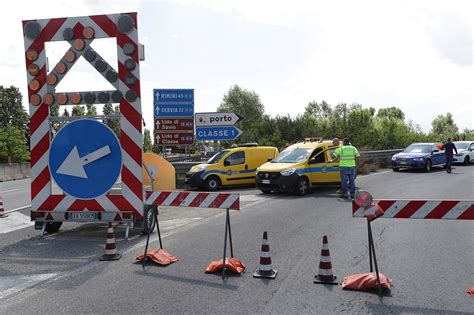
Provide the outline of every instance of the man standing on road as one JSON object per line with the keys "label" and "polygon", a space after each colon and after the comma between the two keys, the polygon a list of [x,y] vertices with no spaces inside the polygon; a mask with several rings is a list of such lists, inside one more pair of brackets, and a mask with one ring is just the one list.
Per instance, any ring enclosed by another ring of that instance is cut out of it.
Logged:
{"label": "man standing on road", "polygon": [[350,196],[353,200],[355,193],[355,184],[356,160],[360,155],[358,151],[354,146],[350,145],[350,142],[348,138],[344,138],[342,147],[336,149],[333,154],[334,158],[331,162],[340,161],[339,166],[341,178],[341,198],[347,198],[347,181],[349,178],[350,190]]}
{"label": "man standing on road", "polygon": [[447,173],[451,173],[451,166],[453,158],[453,151],[455,151],[457,155],[458,154],[457,150],[455,146],[451,141],[451,138],[448,138],[441,148],[441,150],[445,150],[446,160],[446,164],[447,168],[446,169]]}

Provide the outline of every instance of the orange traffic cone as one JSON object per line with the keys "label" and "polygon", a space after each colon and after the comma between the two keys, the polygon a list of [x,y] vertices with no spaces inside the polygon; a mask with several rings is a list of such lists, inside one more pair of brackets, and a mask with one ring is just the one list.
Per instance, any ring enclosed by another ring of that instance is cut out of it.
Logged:
{"label": "orange traffic cone", "polygon": [[117,253],[114,234],[113,230],[113,226],[111,222],[109,222],[108,225],[107,232],[107,236],[105,248],[105,254],[101,256],[100,261],[107,261],[118,260],[121,258],[121,254]]}
{"label": "orange traffic cone", "polygon": [[272,269],[272,264],[270,254],[270,248],[269,246],[267,232],[263,232],[263,238],[262,243],[259,269],[257,269],[253,275],[254,278],[260,278],[275,279],[277,275],[278,271]]}
{"label": "orange traffic cone", "polygon": [[2,217],[6,214],[3,212],[5,212],[3,204],[3,199],[0,195],[0,217]]}
{"label": "orange traffic cone", "polygon": [[465,291],[467,292],[465,293],[467,293],[474,296],[474,287]]}
{"label": "orange traffic cone", "polygon": [[331,284],[337,284],[336,280],[336,276],[333,275],[332,271],[332,267],[329,250],[327,237],[326,234],[323,238],[323,243],[321,253],[321,257],[319,267],[319,271],[315,278],[314,283]]}

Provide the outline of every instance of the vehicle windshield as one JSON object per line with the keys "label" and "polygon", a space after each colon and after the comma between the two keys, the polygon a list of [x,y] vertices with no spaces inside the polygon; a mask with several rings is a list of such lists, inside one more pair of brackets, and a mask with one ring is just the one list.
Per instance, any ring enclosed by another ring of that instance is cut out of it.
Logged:
{"label": "vehicle windshield", "polygon": [[312,151],[314,149],[310,148],[289,148],[282,151],[273,161],[272,159],[272,163],[294,163],[299,162],[305,160]]}
{"label": "vehicle windshield", "polygon": [[434,145],[428,144],[413,144],[409,146],[402,152],[407,153],[431,153],[433,146]]}
{"label": "vehicle windshield", "polygon": [[220,161],[220,160],[223,156],[229,152],[228,150],[224,150],[217,153],[213,156],[207,161],[207,164],[214,164]]}
{"label": "vehicle windshield", "polygon": [[458,149],[467,149],[467,148],[469,144],[470,143],[462,142],[454,142],[454,144],[457,150]]}

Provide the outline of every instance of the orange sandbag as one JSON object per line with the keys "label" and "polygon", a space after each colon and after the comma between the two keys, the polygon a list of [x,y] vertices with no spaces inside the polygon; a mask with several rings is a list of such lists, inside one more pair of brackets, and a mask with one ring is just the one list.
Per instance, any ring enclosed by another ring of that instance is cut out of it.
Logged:
{"label": "orange sandbag", "polygon": [[[161,265],[165,266],[177,261],[179,259],[178,258],[170,254],[164,250],[159,248],[146,253],[146,256],[156,263],[160,265]],[[144,256],[145,255],[141,255],[136,257],[137,260],[143,260]]]}
{"label": "orange sandbag", "polygon": [[[364,291],[377,288],[377,281],[376,272],[367,273],[351,275],[344,278],[342,284],[342,288],[345,289],[359,290]],[[390,279],[383,274],[379,272],[381,287],[386,289],[390,289],[390,285],[393,279]]]}
{"label": "orange sandbag", "polygon": [[[245,271],[245,265],[239,260],[235,258],[226,258],[225,263],[226,261],[225,265],[226,271],[228,271],[239,274]],[[222,259],[221,259],[217,261],[212,261],[206,269],[205,272],[208,273],[215,273],[221,271],[223,266]]]}
{"label": "orange sandbag", "polygon": [[465,293],[467,293],[474,296],[474,287],[465,291],[467,292]]}

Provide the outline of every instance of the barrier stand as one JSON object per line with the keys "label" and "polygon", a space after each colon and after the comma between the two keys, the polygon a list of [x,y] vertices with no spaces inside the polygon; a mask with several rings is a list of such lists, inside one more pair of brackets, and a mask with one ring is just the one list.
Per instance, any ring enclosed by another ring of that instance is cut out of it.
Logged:
{"label": "barrier stand", "polygon": [[[152,205],[151,210],[153,213],[153,218],[156,223],[158,237],[159,239],[160,249],[163,249],[162,241],[161,236],[158,218],[158,214],[159,214],[158,210],[158,206],[153,206]],[[148,258],[146,254],[147,254],[150,236],[152,233],[153,228],[153,224],[149,224],[152,226],[145,225],[147,229],[147,239],[144,253],[144,257],[142,261],[142,267],[145,268],[145,263],[147,259]]]}
{"label": "barrier stand", "polygon": [[[232,271],[237,273],[241,273],[245,267],[238,259],[234,258],[230,218],[230,210],[240,210],[240,195],[231,193],[218,193],[196,192],[162,191],[148,191],[145,204],[150,207],[166,206],[175,207],[192,207],[203,208],[226,209],[224,247],[222,265],[220,261],[213,261],[206,270],[207,273],[213,273],[222,270],[222,277],[225,277],[226,270]],[[157,229],[160,242],[160,247],[162,248],[161,238],[157,215],[157,211],[153,210],[153,215],[157,223]],[[229,242],[231,257],[228,262],[228,266],[226,266],[227,243]],[[148,236],[145,251],[147,252],[149,240],[149,233]]]}
{"label": "barrier stand", "polygon": [[382,296],[382,290],[379,273],[377,261],[375,252],[375,248],[373,240],[371,225],[371,221],[367,219],[368,233],[369,250],[370,268],[370,272],[373,272],[372,261],[373,259],[373,263],[375,267],[375,269],[377,280],[377,284],[379,295],[381,298]]}
{"label": "barrier stand", "polygon": [[223,259],[222,274],[222,279],[226,278],[225,277],[226,266],[225,262],[226,258],[227,242],[227,233],[229,236],[229,242],[230,248],[231,258],[233,258],[233,250],[232,241],[231,230],[230,219],[229,208],[227,208],[226,211],[226,219],[225,228],[224,247]]}

